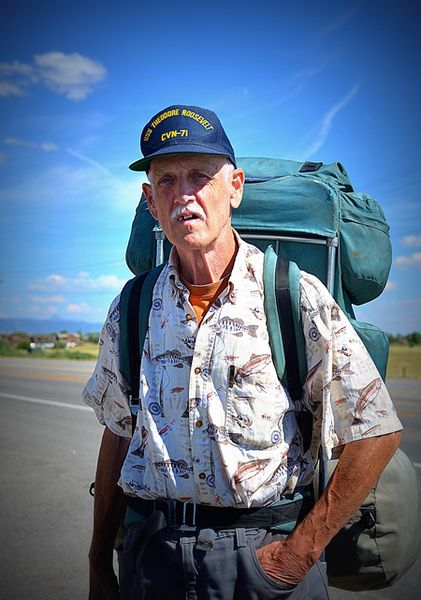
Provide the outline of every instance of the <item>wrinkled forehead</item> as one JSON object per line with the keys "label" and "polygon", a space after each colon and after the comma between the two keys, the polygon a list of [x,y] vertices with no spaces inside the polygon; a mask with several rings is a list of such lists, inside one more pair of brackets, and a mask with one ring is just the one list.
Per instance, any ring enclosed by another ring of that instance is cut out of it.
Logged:
{"label": "wrinkled forehead", "polygon": [[174,172],[180,170],[203,169],[215,173],[221,169],[226,164],[231,162],[226,157],[201,154],[183,154],[158,157],[152,160],[148,173],[149,176],[155,177],[168,172]]}

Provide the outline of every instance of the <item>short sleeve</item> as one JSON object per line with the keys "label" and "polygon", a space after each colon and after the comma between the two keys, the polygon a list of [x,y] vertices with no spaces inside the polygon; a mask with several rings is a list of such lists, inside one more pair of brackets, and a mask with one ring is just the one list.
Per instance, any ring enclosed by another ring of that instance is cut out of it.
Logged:
{"label": "short sleeve", "polygon": [[346,316],[321,282],[313,276],[302,272],[300,281],[301,297],[301,310],[306,348],[308,370],[305,386],[304,403],[314,416],[315,428],[319,434],[322,445],[328,458],[332,458],[332,450],[337,447],[356,440],[387,434],[402,429],[388,391],[367,350]]}
{"label": "short sleeve", "polygon": [[119,319],[120,313],[118,296],[112,303],[105,322],[101,331],[99,342],[99,356],[93,373],[84,388],[82,394],[83,401],[93,409],[99,422],[107,427],[116,435],[127,438],[131,438],[131,416],[128,398],[128,386],[119,370]]}

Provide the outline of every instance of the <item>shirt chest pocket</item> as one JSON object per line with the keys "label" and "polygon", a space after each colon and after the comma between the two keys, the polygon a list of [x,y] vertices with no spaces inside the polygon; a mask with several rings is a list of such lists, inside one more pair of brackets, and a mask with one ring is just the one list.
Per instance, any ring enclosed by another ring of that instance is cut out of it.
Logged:
{"label": "shirt chest pocket", "polygon": [[231,442],[240,446],[245,449],[262,449],[269,448],[283,442],[286,436],[283,430],[283,417],[290,405],[282,387],[275,376],[264,372],[247,373],[243,368],[231,370],[228,385],[226,410],[225,431]]}

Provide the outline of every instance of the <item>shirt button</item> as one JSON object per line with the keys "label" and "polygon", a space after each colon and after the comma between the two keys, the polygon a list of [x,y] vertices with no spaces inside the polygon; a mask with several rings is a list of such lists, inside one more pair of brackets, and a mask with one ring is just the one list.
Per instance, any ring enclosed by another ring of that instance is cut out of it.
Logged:
{"label": "shirt button", "polygon": [[197,374],[197,375],[201,373],[201,368],[199,367],[197,367],[194,369],[194,373]]}
{"label": "shirt button", "polygon": [[195,426],[198,428],[202,427],[203,424],[202,419],[201,421],[200,419],[196,421]]}
{"label": "shirt button", "polygon": [[203,480],[206,479],[206,474],[203,472],[202,471],[199,475],[199,479]]}

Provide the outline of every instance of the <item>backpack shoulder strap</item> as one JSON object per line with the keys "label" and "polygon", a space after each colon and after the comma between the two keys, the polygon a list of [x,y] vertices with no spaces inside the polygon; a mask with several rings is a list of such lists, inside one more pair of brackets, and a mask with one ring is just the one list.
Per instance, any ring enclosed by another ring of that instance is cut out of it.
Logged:
{"label": "backpack shoulder strap", "polygon": [[[270,343],[274,362],[278,377],[288,390],[292,400],[296,403],[302,398],[304,381],[306,377],[307,367],[300,306],[300,275],[299,268],[295,263],[286,261],[283,257],[276,254],[271,246],[265,251],[264,271],[265,309]],[[310,413],[300,407],[296,412],[297,421],[303,438],[304,447],[305,451],[310,447],[312,434],[312,417]]]}
{"label": "backpack shoulder strap", "polygon": [[276,298],[276,281],[275,279],[278,256],[270,245],[265,253],[264,260],[263,280],[264,286],[264,305],[269,336],[269,340],[272,352],[272,356],[275,368],[279,379],[285,386],[287,383],[286,378],[285,357],[283,341],[283,337],[281,329]]}
{"label": "backpack shoulder strap", "polygon": [[133,332],[138,330],[138,326],[133,327],[133,322],[138,319],[138,308],[141,290],[146,276],[149,271],[146,271],[128,281],[123,288],[120,295],[120,306],[119,327],[120,331],[119,340],[119,370],[124,379],[131,388],[132,386],[133,358],[132,348],[136,346],[137,338],[137,333],[134,337]]}
{"label": "backpack shoulder strap", "polygon": [[119,349],[120,371],[125,380],[130,385],[130,402],[132,413],[133,430],[134,430],[139,401],[139,375],[141,355],[148,325],[148,321],[154,286],[164,265],[164,263],[153,269],[142,273],[125,284],[120,296],[120,328]]}
{"label": "backpack shoulder strap", "polygon": [[295,262],[289,261],[288,276],[292,315],[295,332],[296,356],[298,363],[298,375],[295,377],[299,378],[301,391],[308,372],[305,345],[304,333],[301,312],[300,272],[298,265]]}
{"label": "backpack shoulder strap", "polygon": [[166,263],[162,263],[152,269],[148,273],[141,291],[140,302],[138,305],[138,339],[139,349],[138,358],[139,356],[137,372],[138,375],[140,364],[140,359],[148,327],[149,319],[149,314],[152,304],[153,293],[155,284],[162,270]]}
{"label": "backpack shoulder strap", "polygon": [[280,380],[286,385],[293,400],[299,400],[302,396],[302,388],[306,375],[307,369],[306,365],[304,339],[301,319],[299,278],[300,274],[297,265],[276,254],[271,246],[265,251],[264,271],[265,309],[271,347],[275,366]]}

